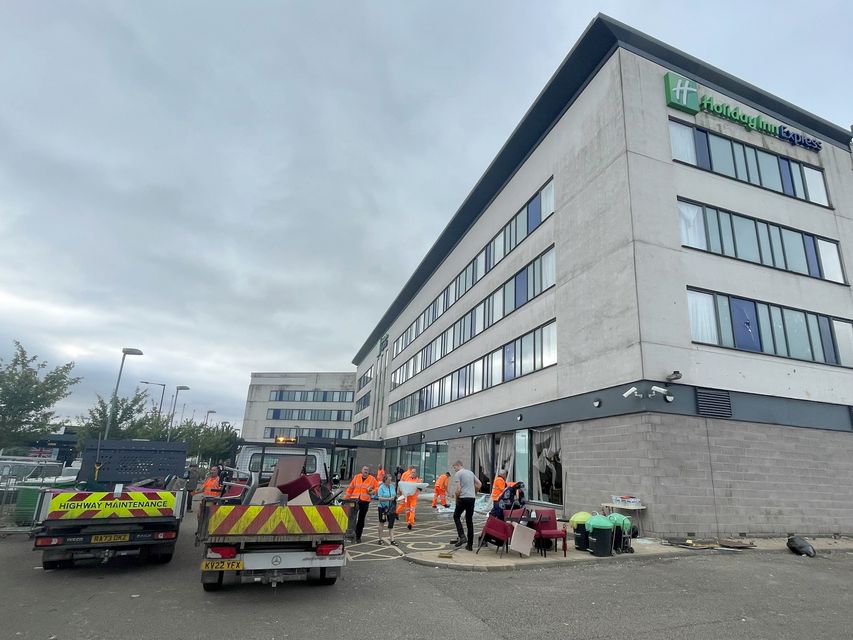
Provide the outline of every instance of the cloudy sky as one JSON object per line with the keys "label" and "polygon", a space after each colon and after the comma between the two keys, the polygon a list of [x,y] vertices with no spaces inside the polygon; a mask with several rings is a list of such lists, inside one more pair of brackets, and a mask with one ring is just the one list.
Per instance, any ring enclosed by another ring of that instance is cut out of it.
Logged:
{"label": "cloudy sky", "polygon": [[0,356],[9,356],[14,338],[52,364],[73,360],[84,380],[59,407],[60,415],[76,416],[114,385],[122,346],[140,347],[146,355],[128,360],[120,391],[128,395],[142,379],[192,387],[180,395],[188,416],[214,409],[222,420],[241,422],[250,371],[352,370],[351,359],[393,298],[590,20],[600,10],[845,127],[853,122],[851,82],[837,78],[853,60],[853,5],[845,1],[747,3],[411,1],[254,1],[38,2],[8,0],[0,11]]}

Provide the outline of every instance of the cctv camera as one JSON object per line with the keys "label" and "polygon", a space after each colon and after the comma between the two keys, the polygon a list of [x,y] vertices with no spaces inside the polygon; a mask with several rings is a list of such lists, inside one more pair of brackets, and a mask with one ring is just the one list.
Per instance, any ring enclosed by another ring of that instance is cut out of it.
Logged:
{"label": "cctv camera", "polygon": [[637,387],[632,387],[622,394],[624,398],[628,398],[632,395],[636,395],[638,390],[637,391]]}
{"label": "cctv camera", "polygon": [[667,395],[669,393],[668,389],[658,386],[652,386],[651,389],[652,395],[659,393],[663,395]]}

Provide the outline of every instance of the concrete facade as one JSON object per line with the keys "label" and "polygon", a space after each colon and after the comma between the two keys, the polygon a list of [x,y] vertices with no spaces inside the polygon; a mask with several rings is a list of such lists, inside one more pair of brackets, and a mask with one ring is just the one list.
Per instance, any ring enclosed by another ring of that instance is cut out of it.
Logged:
{"label": "concrete facade", "polygon": [[[348,438],[351,434],[354,405],[353,399],[334,401],[271,400],[271,393],[281,391],[321,391],[345,393],[352,397],[355,387],[355,374],[344,372],[336,373],[316,372],[252,373],[244,416],[242,438],[248,441],[274,440],[274,436],[265,432],[272,428],[283,430],[299,430],[292,435],[307,435],[326,437]],[[348,413],[349,419],[344,420],[284,419],[273,419],[267,416],[269,411],[282,409],[331,411]],[[282,431],[281,435],[290,435]]]}
{"label": "concrete facade", "polygon": [[[700,111],[693,116],[666,106],[663,77],[669,71],[685,72],[661,59],[660,48],[633,31],[631,45],[602,50],[600,62],[544,134],[533,142],[521,162],[461,236],[441,239],[449,249],[411,298],[393,303],[399,312],[373,332],[389,336],[369,351],[366,344],[355,361],[360,376],[373,366],[374,413],[364,438],[384,440],[387,447],[448,440],[448,460],[455,460],[454,449],[473,457],[472,435],[531,429],[561,427],[562,493],[565,510],[597,508],[612,495],[628,493],[641,497],[649,507],[646,529],[669,535],[853,532],[853,512],[831,498],[851,479],[850,455],[853,441],[853,368],[697,343],[692,338],[687,289],[696,288],[853,321],[853,294],[848,283],[838,283],[687,247],[682,245],[678,201],[682,198],[837,241],[845,274],[853,270],[853,167],[848,134],[792,106],[785,107],[800,120],[784,119],[755,103],[758,91],[697,61],[693,76],[704,94],[823,139],[820,154]],[[673,160],[669,129],[671,118],[823,170],[831,206],[822,206]],[[557,364],[395,422],[388,422],[389,406],[554,318],[557,323]],[[556,285],[392,390],[391,373],[487,297],[497,287],[552,245],[556,256]],[[390,347],[531,197],[551,179],[554,185],[555,212],[395,357]],[[705,388],[733,394],[733,420],[699,416],[698,391]],[[666,376],[677,369],[683,375],[667,403],[664,393],[650,394],[651,385],[667,385]],[[597,28],[609,20],[596,20],[577,46],[586,47]],[[745,99],[716,85],[721,80],[744,88]],[[803,402],[812,403],[822,418],[810,425]],[[550,93],[550,84],[525,118],[530,119]],[[833,134],[821,136],[808,127],[818,122]],[[558,75],[571,65],[588,63],[570,56]],[[777,98],[763,94],[768,104],[780,105]],[[638,396],[621,394],[634,385]]]}

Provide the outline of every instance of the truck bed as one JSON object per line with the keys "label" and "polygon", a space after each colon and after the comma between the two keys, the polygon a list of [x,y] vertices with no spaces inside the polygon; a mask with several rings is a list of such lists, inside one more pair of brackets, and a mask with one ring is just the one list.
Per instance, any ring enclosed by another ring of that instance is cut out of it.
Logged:
{"label": "truck bed", "polygon": [[199,540],[209,542],[283,542],[313,540],[324,541],[344,538],[348,524],[348,514],[343,506],[282,506],[276,505],[254,506],[209,504],[202,516],[199,528]]}

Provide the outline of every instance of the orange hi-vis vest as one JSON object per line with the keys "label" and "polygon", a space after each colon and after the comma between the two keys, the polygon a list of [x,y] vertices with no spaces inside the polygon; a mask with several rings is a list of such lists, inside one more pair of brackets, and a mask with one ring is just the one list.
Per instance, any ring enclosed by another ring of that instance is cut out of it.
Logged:
{"label": "orange hi-vis vest", "polygon": [[378,487],[378,483],[375,477],[369,474],[365,479],[359,472],[351,481],[346,492],[346,497],[350,498],[355,497],[362,501],[371,501],[371,496],[368,489],[376,491]]}
{"label": "orange hi-vis vest", "polygon": [[376,476],[376,479],[378,483],[382,483],[384,479],[386,474],[384,470],[385,469],[379,469]]}
{"label": "orange hi-vis vest", "polygon": [[218,476],[208,476],[205,480],[202,487],[203,494],[209,496],[219,496],[221,491],[221,487]]}
{"label": "orange hi-vis vest", "polygon": [[417,476],[417,472],[411,472],[407,470],[401,475],[400,479],[401,481],[416,482],[420,482],[420,480]]}
{"label": "orange hi-vis vest", "polygon": [[435,493],[446,493],[449,481],[449,477],[445,474],[441,474],[435,481]]}
{"label": "orange hi-vis vest", "polygon": [[499,500],[501,495],[507,486],[506,480],[502,476],[497,476],[493,483],[493,490],[491,496],[492,502]]}

